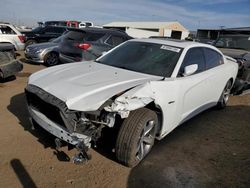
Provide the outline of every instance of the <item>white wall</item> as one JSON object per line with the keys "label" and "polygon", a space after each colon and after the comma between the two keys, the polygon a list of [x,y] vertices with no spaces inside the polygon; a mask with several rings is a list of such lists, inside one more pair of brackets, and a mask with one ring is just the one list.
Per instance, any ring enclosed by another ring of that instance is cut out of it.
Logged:
{"label": "white wall", "polygon": [[147,38],[151,36],[159,36],[159,32],[147,31],[148,30],[139,29],[131,28],[127,28],[126,31],[126,33],[130,36],[134,38]]}
{"label": "white wall", "polygon": [[164,36],[167,37],[171,37],[172,30],[168,29],[164,29]]}
{"label": "white wall", "polygon": [[182,31],[181,40],[183,40],[188,37],[189,33],[188,31]]}

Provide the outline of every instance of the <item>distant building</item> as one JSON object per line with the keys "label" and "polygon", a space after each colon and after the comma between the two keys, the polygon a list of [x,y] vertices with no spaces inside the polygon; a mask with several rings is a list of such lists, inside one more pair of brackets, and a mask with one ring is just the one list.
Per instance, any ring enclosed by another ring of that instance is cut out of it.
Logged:
{"label": "distant building", "polygon": [[145,38],[153,36],[166,37],[168,37],[178,39],[184,39],[189,36],[189,31],[183,26],[178,22],[113,22],[102,26],[104,27],[102,28],[110,28],[119,29],[124,31],[129,35],[135,38]]}

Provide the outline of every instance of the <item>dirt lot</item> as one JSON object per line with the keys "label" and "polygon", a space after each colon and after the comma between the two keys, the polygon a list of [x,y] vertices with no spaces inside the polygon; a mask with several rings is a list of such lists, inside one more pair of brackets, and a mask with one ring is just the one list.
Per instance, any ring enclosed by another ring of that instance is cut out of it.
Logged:
{"label": "dirt lot", "polygon": [[45,67],[41,65],[33,65],[24,63],[24,71],[17,75],[16,80],[0,83],[0,183],[0,187],[119,187],[233,187],[250,187],[250,94],[230,98],[229,106],[224,110],[219,111],[214,109],[210,109],[182,125],[165,138],[157,143],[148,157],[137,167],[132,170],[121,165],[116,162],[112,153],[108,151],[103,151],[90,149],[89,153],[92,155],[92,159],[85,164],[80,166],[74,165],[70,159],[76,152],[75,149],[68,151],[66,146],[57,152],[54,146],[53,137],[43,131],[32,130],[28,118],[28,114],[25,105],[24,89],[29,75]]}

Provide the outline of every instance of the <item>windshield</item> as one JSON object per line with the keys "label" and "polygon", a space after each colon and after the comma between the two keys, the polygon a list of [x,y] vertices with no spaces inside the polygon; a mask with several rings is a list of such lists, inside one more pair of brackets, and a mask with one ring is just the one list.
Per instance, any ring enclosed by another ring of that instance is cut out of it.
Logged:
{"label": "windshield", "polygon": [[147,74],[166,77],[170,77],[180,56],[182,49],[177,47],[174,47],[166,45],[151,43],[130,41],[123,44],[111,52],[107,54],[101,58],[99,58],[97,62],[100,63],[120,68]]}
{"label": "windshield", "polygon": [[38,32],[44,27],[37,27],[33,29],[32,28],[32,32]]}
{"label": "windshield", "polygon": [[220,38],[215,42],[215,46],[220,48],[224,48],[239,49],[250,50],[250,36],[240,36],[234,35],[236,36],[220,36]]}

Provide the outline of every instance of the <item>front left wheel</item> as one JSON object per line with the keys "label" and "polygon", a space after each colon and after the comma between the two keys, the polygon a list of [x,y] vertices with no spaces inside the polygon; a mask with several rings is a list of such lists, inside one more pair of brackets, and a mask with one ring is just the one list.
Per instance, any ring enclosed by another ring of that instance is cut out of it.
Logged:
{"label": "front left wheel", "polygon": [[44,62],[46,66],[53,66],[59,64],[59,55],[58,54],[54,52],[49,52],[51,53],[46,54],[44,58]]}
{"label": "front left wheel", "polygon": [[157,114],[153,111],[146,108],[142,108],[131,112],[128,118],[124,120],[124,121],[119,131],[116,143],[115,149],[117,160],[127,166],[132,167],[136,166],[140,161],[142,161],[151,150],[154,144],[155,137],[156,133],[157,123],[158,123]]}

